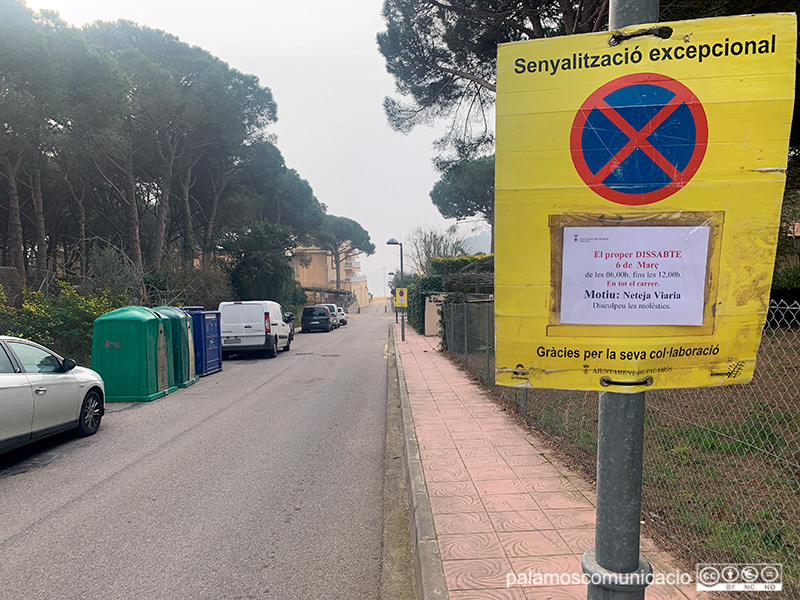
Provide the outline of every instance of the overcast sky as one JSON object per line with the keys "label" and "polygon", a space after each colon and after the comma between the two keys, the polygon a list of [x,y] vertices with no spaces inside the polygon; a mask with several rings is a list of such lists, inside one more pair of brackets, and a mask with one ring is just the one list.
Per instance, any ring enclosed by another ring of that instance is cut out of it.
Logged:
{"label": "overcast sky", "polygon": [[370,291],[376,296],[383,295],[383,273],[400,267],[398,247],[384,244],[392,236],[403,242],[414,225],[447,225],[453,222],[444,220],[430,200],[429,192],[438,177],[431,164],[433,153],[432,142],[441,132],[423,127],[406,136],[390,130],[381,106],[384,96],[394,94],[394,86],[376,46],[376,34],[384,29],[381,11],[383,0],[214,0],[28,0],[26,5],[35,10],[44,8],[58,11],[65,21],[80,26],[95,21],[125,19],[172,33],[186,43],[202,47],[240,71],[257,75],[263,85],[271,88],[278,106],[278,123],[269,129],[278,136],[278,145],[288,165],[310,182],[317,198],[328,206],[328,213],[356,219],[370,234],[377,253],[361,259],[362,273],[368,276]]}

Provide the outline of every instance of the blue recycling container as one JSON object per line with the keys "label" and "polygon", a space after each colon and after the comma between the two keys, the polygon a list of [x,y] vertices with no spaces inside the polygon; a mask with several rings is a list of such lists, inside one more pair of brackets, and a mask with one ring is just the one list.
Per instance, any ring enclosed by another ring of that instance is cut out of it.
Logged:
{"label": "blue recycling container", "polygon": [[195,310],[203,307],[184,307],[183,309],[193,320],[195,366],[197,375],[203,377],[221,370],[222,368],[220,311],[213,311]]}

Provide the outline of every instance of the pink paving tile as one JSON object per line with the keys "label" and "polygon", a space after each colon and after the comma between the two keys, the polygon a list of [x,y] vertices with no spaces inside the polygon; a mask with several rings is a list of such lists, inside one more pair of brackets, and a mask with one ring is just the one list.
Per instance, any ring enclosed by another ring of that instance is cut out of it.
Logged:
{"label": "pink paving tile", "polygon": [[504,456],[526,456],[536,451],[528,444],[510,444],[502,445],[495,442],[495,444],[499,453]]}
{"label": "pink paving tile", "polygon": [[554,587],[544,586],[524,587],[524,591],[527,600],[586,600],[587,596],[587,587],[582,585],[576,586]]}
{"label": "pink paving tile", "polygon": [[[556,477],[561,476],[561,473],[552,465],[548,463],[532,466],[510,466],[517,476],[524,479],[529,479],[545,477]],[[504,461],[508,465],[510,458],[505,458]]]}
{"label": "pink paving tile", "polygon": [[483,505],[479,496],[440,496],[440,497],[430,497],[431,510],[434,515],[449,513],[473,513],[483,510]]}
{"label": "pink paving tile", "polygon": [[494,447],[489,445],[490,446],[481,446],[465,448],[460,449],[461,454],[463,458],[474,457],[501,456]]}
{"label": "pink paving tile", "polygon": [[434,515],[434,524],[437,536],[450,534],[469,533],[490,533],[494,532],[493,526],[486,512],[481,512],[477,513],[464,513],[444,514]]}
{"label": "pink paving tile", "polygon": [[433,459],[445,457],[456,457],[460,456],[457,448],[445,448],[441,449],[433,450],[428,450],[420,452],[420,455],[423,460],[428,459]]}
{"label": "pink paving tile", "polygon": [[448,589],[455,590],[471,590],[483,588],[498,588],[506,586],[506,578],[511,569],[511,565],[507,559],[497,558],[469,560],[443,560],[443,567]]}
{"label": "pink paving tile", "polygon": [[505,532],[498,534],[503,547],[509,557],[538,556],[548,556],[574,554],[557,533],[552,531],[545,531]]}
{"label": "pink paving tile", "polygon": [[449,432],[449,434],[453,440],[466,441],[482,441],[484,444],[489,445],[491,444],[491,440],[481,432],[476,432],[470,431],[466,432],[462,431],[457,431],[455,432]]}
{"label": "pink paving tile", "polygon": [[547,518],[552,522],[555,528],[560,530],[565,529],[588,528],[594,529],[596,521],[595,518],[596,514],[594,508],[575,508],[573,509],[564,509],[548,510],[546,514]]}
{"label": "pink paving tile", "polygon": [[455,444],[450,440],[433,440],[425,442],[419,442],[419,446],[421,451],[428,450],[443,449],[448,448],[456,448]]}
{"label": "pink paving tile", "polygon": [[480,533],[476,534],[443,535],[438,537],[442,560],[459,560],[489,558],[505,558],[504,550],[496,534],[492,533]]}
{"label": "pink paving tile", "polygon": [[441,482],[437,483],[431,482],[427,483],[428,494],[431,498],[439,496],[472,496],[477,495],[477,491],[474,485],[471,481],[457,481],[455,482]]}
{"label": "pink paving tile", "polygon": [[528,574],[550,575],[554,582],[570,582],[575,581],[579,585],[582,574],[581,561],[581,555],[553,555],[549,556],[525,557],[511,557],[510,559],[514,573],[519,574],[523,573]]}
{"label": "pink paving tile", "polygon": [[560,509],[583,508],[591,507],[590,503],[583,495],[576,491],[567,491],[565,492],[537,492],[535,496],[537,502],[542,509]]}
{"label": "pink paving tile", "polygon": [[475,480],[475,486],[480,496],[510,494],[516,494],[525,493],[526,489],[523,483],[517,479],[497,479],[495,480]]}
{"label": "pink paving tile", "polygon": [[431,472],[445,470],[464,469],[466,467],[459,456],[445,456],[447,457],[431,458],[422,458],[422,464],[424,469]]}
{"label": "pink paving tile", "polygon": [[511,479],[515,478],[515,475],[509,467],[498,465],[499,466],[481,467],[466,467],[471,477],[474,481],[500,479]]}
{"label": "pink paving tile", "polygon": [[510,466],[537,466],[545,464],[551,464],[547,459],[539,454],[531,453],[532,454],[518,455],[510,455],[505,458]]}
{"label": "pink paving tile", "polygon": [[593,528],[584,528],[582,529],[567,529],[559,530],[559,534],[573,553],[582,553],[594,547],[595,531]]}
{"label": "pink paving tile", "polygon": [[538,510],[539,506],[529,494],[508,494],[507,495],[487,496],[483,497],[484,504],[488,512],[498,512],[519,511]]}
{"label": "pink paving tile", "polygon": [[468,457],[462,459],[468,469],[472,468],[491,467],[507,467],[507,464],[504,458],[498,455],[499,456],[490,456]]}
{"label": "pink paving tile", "polygon": [[453,591],[449,593],[450,600],[526,600],[523,590],[501,588],[503,589],[485,589],[469,591]]}
{"label": "pink paving tile", "polygon": [[573,492],[577,491],[572,483],[561,475],[556,477],[534,477],[525,479],[525,484],[528,491],[533,494],[537,494],[540,492]]}
{"label": "pink paving tile", "polygon": [[488,512],[489,516],[495,528],[499,532],[526,531],[549,530],[555,528],[542,510],[527,510],[525,511]]}
{"label": "pink paving tile", "polygon": [[426,472],[423,467],[423,472],[426,482],[435,482],[433,483],[444,482],[471,481],[471,479],[466,469],[440,470],[430,471]]}

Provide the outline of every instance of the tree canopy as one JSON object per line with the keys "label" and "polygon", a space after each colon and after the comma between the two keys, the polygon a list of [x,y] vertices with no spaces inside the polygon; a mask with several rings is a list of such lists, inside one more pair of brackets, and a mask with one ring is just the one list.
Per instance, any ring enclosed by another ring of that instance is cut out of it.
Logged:
{"label": "tree canopy", "polygon": [[494,217],[494,155],[490,155],[457,163],[447,170],[436,183],[430,193],[432,201],[444,218],[462,219],[478,216],[484,219],[491,225]]}
{"label": "tree canopy", "polygon": [[317,244],[321,247],[331,252],[336,266],[336,288],[341,289],[341,263],[361,253],[372,255],[375,251],[375,246],[371,241],[368,232],[362,226],[352,219],[330,215],[324,215],[320,231],[315,237]]}
{"label": "tree canopy", "polygon": [[[379,50],[385,59],[387,71],[393,76],[400,99],[388,97],[384,100],[384,108],[390,125],[399,131],[406,132],[418,125],[441,119],[449,121],[449,128],[438,144],[445,153],[436,160],[439,168],[445,172],[452,162],[471,158],[492,152],[493,131],[488,110],[494,104],[496,48],[498,44],[523,40],[596,31],[606,28],[608,3],[595,0],[385,0],[383,10],[386,30],[377,35]],[[661,0],[661,20],[676,20],[751,13],[796,11],[796,0],[714,0],[700,4],[689,0]],[[800,145],[800,117],[794,119],[792,145]]]}
{"label": "tree canopy", "polygon": [[[126,21],[98,22],[80,29],[67,25],[54,12],[33,12],[20,0],[0,0],[0,179],[0,224],[0,264],[14,266],[26,282],[37,286],[52,273],[81,284],[115,261],[136,276],[137,286],[125,285],[138,301],[145,302],[149,291],[165,284],[165,274],[176,266],[190,272],[200,257],[209,274],[228,270],[238,291],[257,289],[289,299],[294,291],[282,283],[294,248],[312,239],[341,239],[344,248],[374,251],[366,231],[349,218],[347,232],[331,225],[335,220],[300,173],[288,167],[269,128],[277,119],[277,106],[270,89],[252,75],[242,73],[200,47],[190,46],[171,34]],[[250,273],[269,273],[274,281],[258,282]]]}

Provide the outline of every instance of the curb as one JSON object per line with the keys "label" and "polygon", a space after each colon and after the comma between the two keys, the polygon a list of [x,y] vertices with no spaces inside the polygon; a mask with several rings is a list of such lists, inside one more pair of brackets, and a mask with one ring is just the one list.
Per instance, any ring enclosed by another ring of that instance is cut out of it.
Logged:
{"label": "curb", "polygon": [[390,328],[394,350],[403,425],[403,440],[406,486],[408,496],[412,551],[413,555],[416,598],[420,600],[448,600],[448,595],[441,557],[435,533],[430,502],[421,464],[420,455],[404,374],[400,358],[395,329],[393,324]]}

